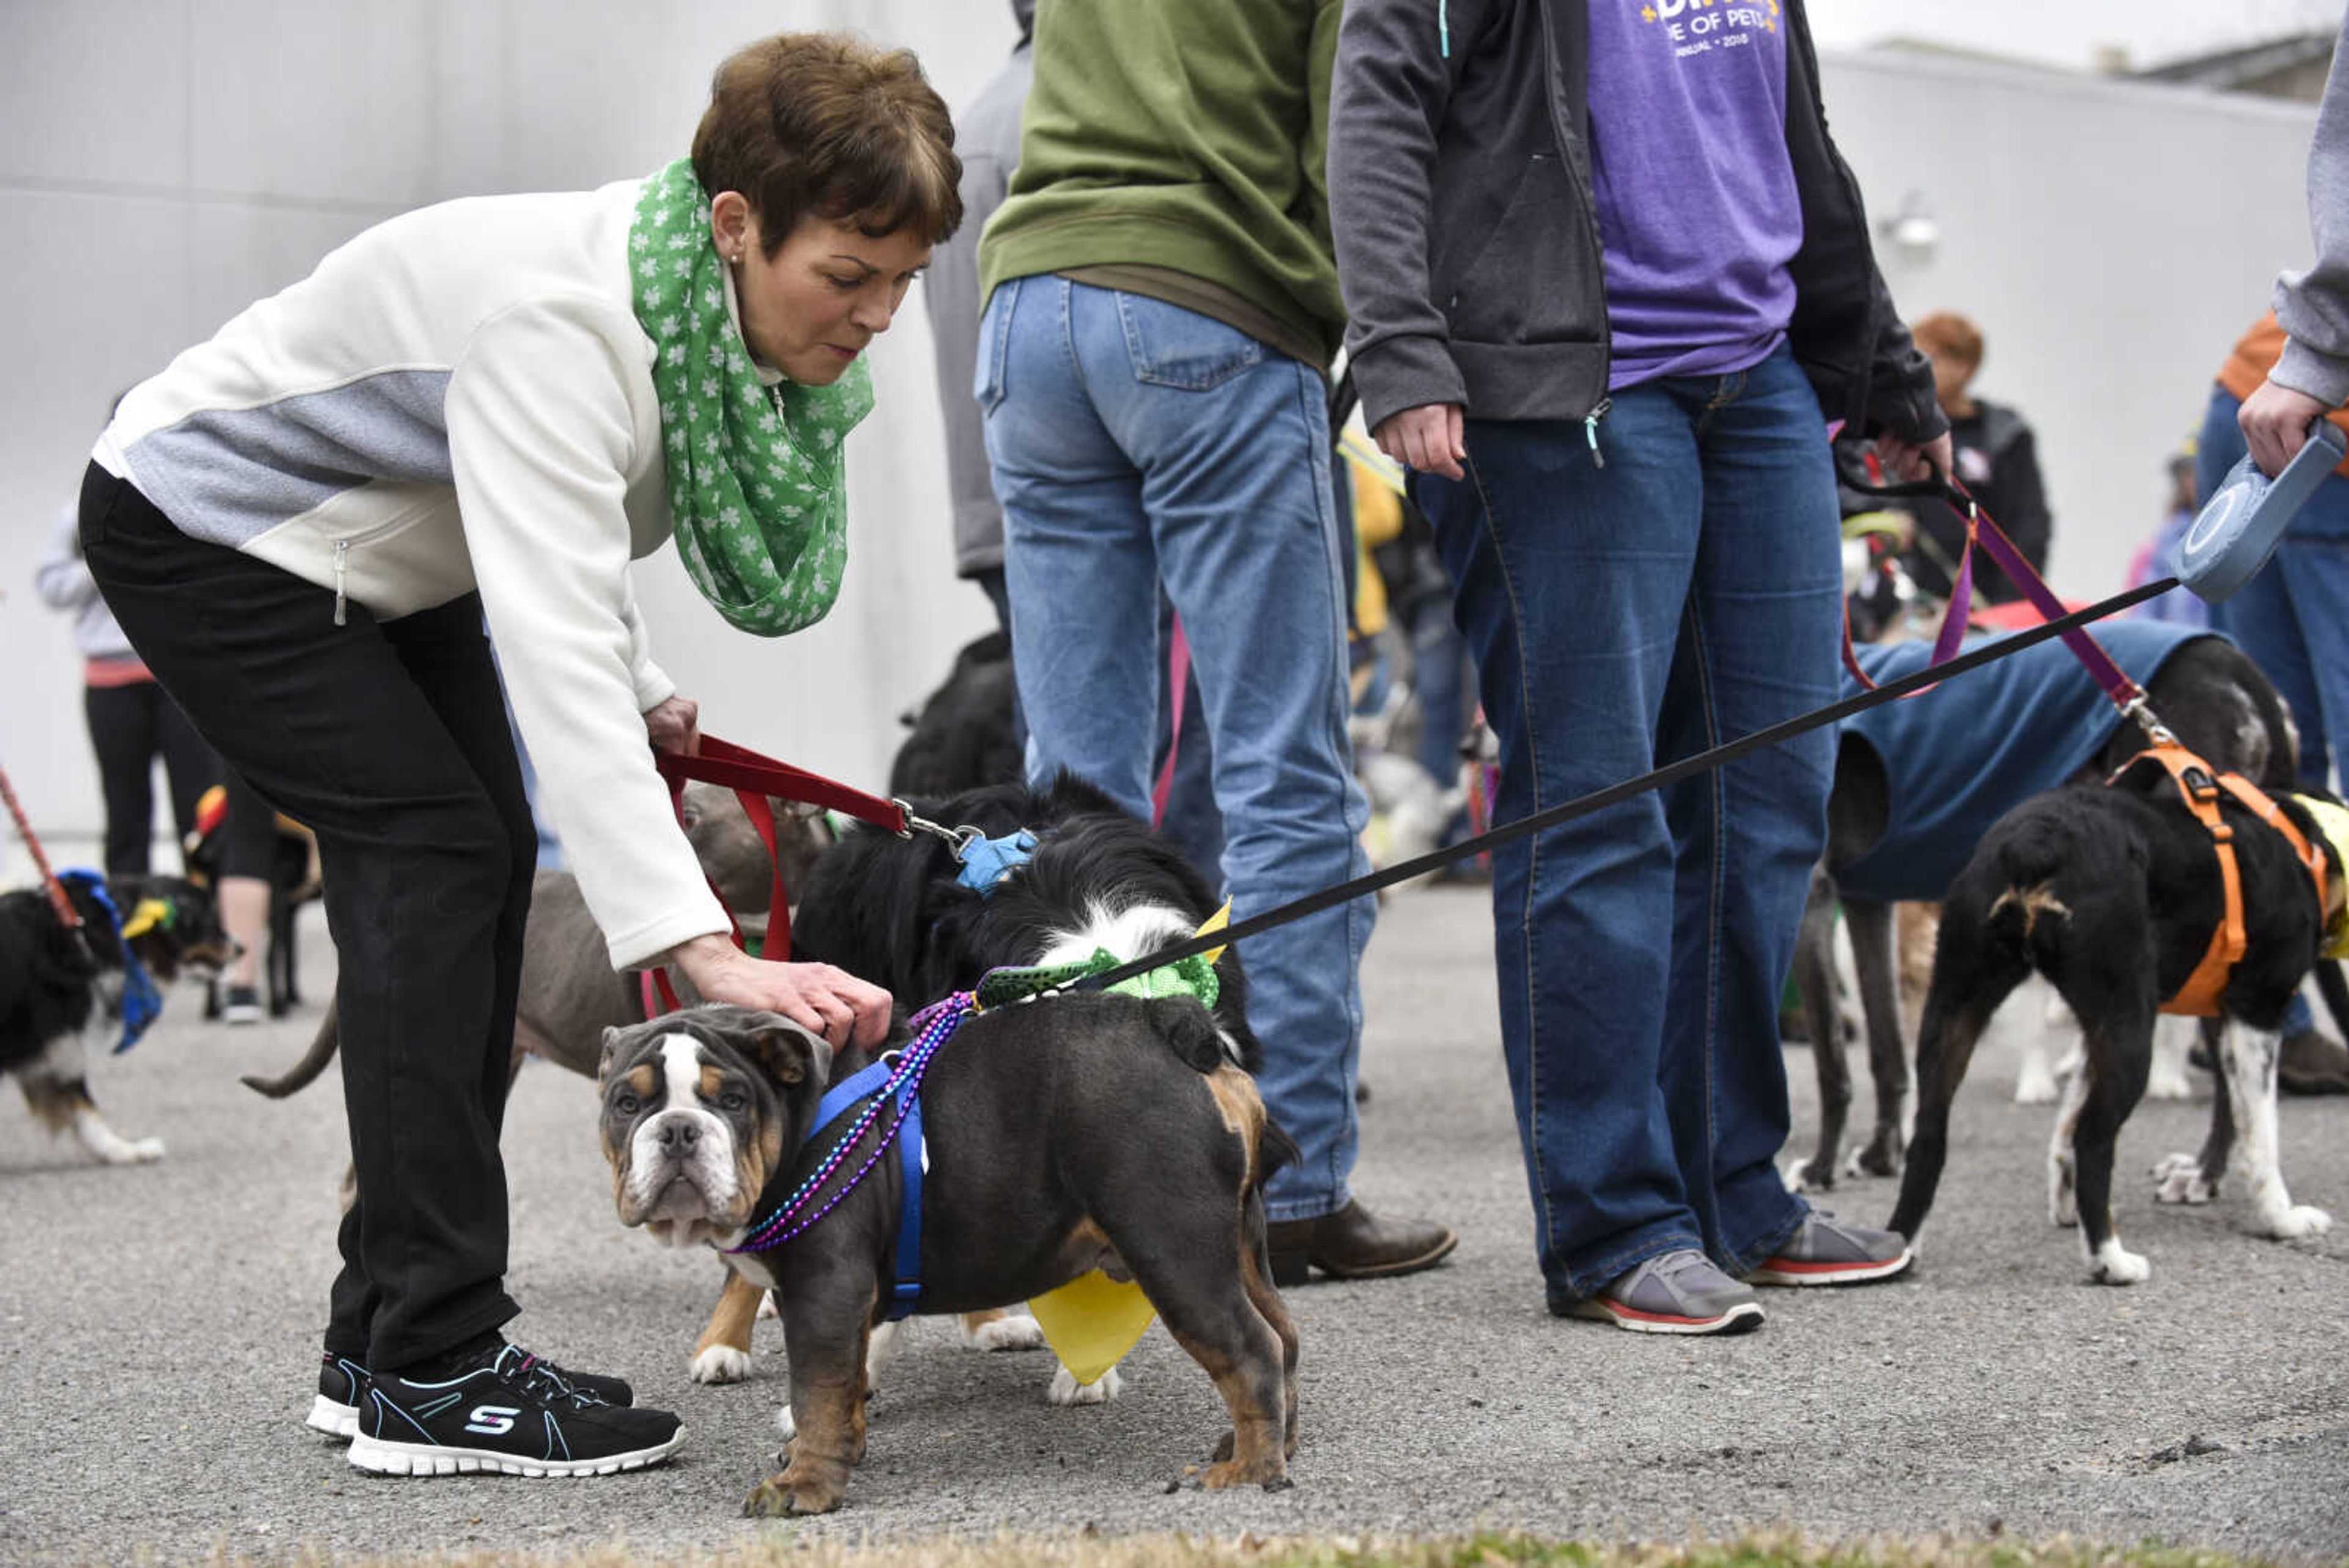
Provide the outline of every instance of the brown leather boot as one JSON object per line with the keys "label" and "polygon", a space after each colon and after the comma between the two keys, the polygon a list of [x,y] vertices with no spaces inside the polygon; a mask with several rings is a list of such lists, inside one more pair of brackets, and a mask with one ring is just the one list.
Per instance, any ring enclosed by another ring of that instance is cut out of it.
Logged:
{"label": "brown leather boot", "polygon": [[1367,1278],[1406,1273],[1433,1265],[1454,1249],[1458,1237],[1450,1228],[1428,1220],[1380,1220],[1356,1201],[1351,1199],[1342,1210],[1315,1219],[1271,1222],[1266,1230],[1276,1284],[1286,1286],[1305,1283],[1311,1267],[1338,1279]]}
{"label": "brown leather boot", "polygon": [[2301,1095],[2349,1094],[2349,1049],[2313,1026],[2289,1034],[2281,1041],[2277,1075],[2279,1085],[2287,1093]]}

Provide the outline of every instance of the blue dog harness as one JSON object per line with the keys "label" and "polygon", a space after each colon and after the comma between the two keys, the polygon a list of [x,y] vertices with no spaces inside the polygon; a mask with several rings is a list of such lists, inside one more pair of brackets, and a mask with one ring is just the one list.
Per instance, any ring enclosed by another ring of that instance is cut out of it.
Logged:
{"label": "blue dog harness", "polygon": [[[834,1169],[886,1104],[895,1106],[895,1115],[882,1138],[896,1140],[902,1183],[892,1295],[885,1317],[893,1322],[914,1313],[920,1298],[922,1190],[926,1157],[919,1088],[930,1055],[979,1009],[974,993],[957,993],[916,1017],[916,1041],[901,1053],[890,1053],[827,1091],[820,1103],[808,1141],[864,1101],[871,1103],[799,1193],[731,1251],[764,1251],[811,1229],[872,1167],[881,1151],[878,1147],[832,1200],[799,1225],[781,1228]],[[966,829],[956,847],[958,885],[986,896],[1032,857],[1039,840],[1025,828],[999,837],[988,837]]]}
{"label": "blue dog harness", "polygon": [[160,1016],[162,1003],[159,989],[144,969],[124,934],[124,920],[100,873],[88,868],[72,868],[57,873],[59,881],[86,890],[105,913],[122,956],[126,979],[119,1008],[123,1032],[112,1053],[119,1054],[133,1047]]}
{"label": "blue dog harness", "polygon": [[975,831],[956,848],[960,868],[957,878],[958,885],[988,896],[1001,882],[1032,859],[1038,840],[1034,832],[1022,828],[1010,835],[991,838],[978,836]]}

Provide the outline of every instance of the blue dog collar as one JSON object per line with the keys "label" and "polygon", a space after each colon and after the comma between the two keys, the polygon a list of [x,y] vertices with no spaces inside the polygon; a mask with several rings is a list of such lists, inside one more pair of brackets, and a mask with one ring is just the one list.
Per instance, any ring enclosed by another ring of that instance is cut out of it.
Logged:
{"label": "blue dog collar", "polygon": [[957,880],[959,885],[986,896],[1011,873],[1032,859],[1037,842],[1036,834],[1024,828],[1012,834],[993,838],[973,836],[956,851],[960,867]]}
{"label": "blue dog collar", "polygon": [[123,919],[100,873],[84,867],[57,872],[58,880],[85,889],[105,912],[121,953],[125,971],[125,982],[119,1007],[123,1034],[112,1051],[119,1055],[134,1046],[160,1015],[161,1002],[160,992],[122,934]]}

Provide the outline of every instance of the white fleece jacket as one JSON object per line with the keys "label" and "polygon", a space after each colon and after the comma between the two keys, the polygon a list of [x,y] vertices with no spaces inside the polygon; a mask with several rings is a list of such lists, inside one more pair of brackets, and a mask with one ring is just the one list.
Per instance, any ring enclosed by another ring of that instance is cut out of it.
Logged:
{"label": "white fleece jacket", "polygon": [[541,799],[617,968],[639,966],[685,939],[728,929],[655,773],[641,715],[676,690],[649,657],[627,565],[658,547],[671,530],[650,340],[632,314],[626,242],[640,181],[585,192],[465,199],[412,212],[369,229],[325,258],[311,276],[250,307],[126,396],[93,454],[191,535],[250,553],[388,620],[479,589],[519,727],[538,772]]}

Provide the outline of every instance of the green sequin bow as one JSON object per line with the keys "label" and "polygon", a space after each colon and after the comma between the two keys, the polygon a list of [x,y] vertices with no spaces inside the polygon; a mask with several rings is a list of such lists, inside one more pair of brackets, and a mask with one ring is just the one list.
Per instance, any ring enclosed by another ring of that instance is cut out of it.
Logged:
{"label": "green sequin bow", "polygon": [[699,591],[734,626],[761,636],[781,636],[819,621],[835,602],[846,559],[843,438],[873,406],[869,372],[860,358],[833,386],[762,385],[726,306],[721,261],[710,233],[710,207],[688,160],[680,160],[646,181],[629,233],[635,315],[657,348],[652,373],[661,415],[674,533],[682,562]]}

